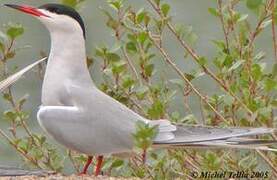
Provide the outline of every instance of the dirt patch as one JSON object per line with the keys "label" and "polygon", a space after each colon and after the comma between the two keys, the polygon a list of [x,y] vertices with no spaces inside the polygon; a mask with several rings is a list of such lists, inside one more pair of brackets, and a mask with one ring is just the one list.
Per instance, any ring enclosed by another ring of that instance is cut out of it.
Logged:
{"label": "dirt patch", "polygon": [[78,176],[74,175],[70,176],[54,175],[52,175],[47,177],[29,176],[11,177],[0,177],[0,180],[140,180],[137,178],[121,178],[107,177],[101,176],[97,177],[89,176]]}

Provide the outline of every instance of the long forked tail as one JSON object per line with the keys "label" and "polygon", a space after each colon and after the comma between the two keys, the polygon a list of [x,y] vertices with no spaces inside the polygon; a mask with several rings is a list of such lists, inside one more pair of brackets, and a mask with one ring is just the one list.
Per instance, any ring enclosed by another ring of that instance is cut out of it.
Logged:
{"label": "long forked tail", "polygon": [[277,145],[277,140],[267,140],[263,139],[247,138],[248,137],[265,134],[272,134],[277,131],[276,129],[266,128],[220,128],[214,127],[192,126],[183,126],[177,125],[175,131],[171,132],[175,137],[169,140],[164,140],[160,139],[154,140],[154,145],[158,147],[162,146],[170,148],[184,147],[193,148],[229,148],[252,149],[257,149],[262,150],[273,151],[277,152],[277,149],[271,148],[267,146],[272,145]]}
{"label": "long forked tail", "polygon": [[0,93],[4,91],[7,88],[13,84],[18,80],[27,72],[37,65],[41,63],[47,59],[47,57],[43,58],[31,64],[24,68],[12,75],[0,82]]}

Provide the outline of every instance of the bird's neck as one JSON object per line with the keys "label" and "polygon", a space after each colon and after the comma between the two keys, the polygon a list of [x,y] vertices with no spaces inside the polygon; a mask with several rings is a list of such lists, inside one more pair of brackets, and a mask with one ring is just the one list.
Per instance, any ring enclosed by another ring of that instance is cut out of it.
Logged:
{"label": "bird's neck", "polygon": [[71,82],[81,86],[89,86],[93,85],[87,66],[86,59],[86,55],[85,40],[82,33],[78,32],[69,34],[67,33],[58,33],[50,31],[51,37],[51,48],[49,58],[43,83],[42,96],[42,100],[43,104],[52,105],[64,104],[60,102],[66,91],[66,83]]}
{"label": "bird's neck", "polygon": [[85,39],[84,39],[82,34],[78,32],[70,34],[65,33],[61,33],[51,32],[51,48],[49,57],[49,61],[47,69],[49,70],[58,68],[59,69],[63,71],[58,71],[57,73],[61,72],[74,73],[79,73],[83,74],[83,73],[87,74],[88,72],[86,60],[86,54]]}

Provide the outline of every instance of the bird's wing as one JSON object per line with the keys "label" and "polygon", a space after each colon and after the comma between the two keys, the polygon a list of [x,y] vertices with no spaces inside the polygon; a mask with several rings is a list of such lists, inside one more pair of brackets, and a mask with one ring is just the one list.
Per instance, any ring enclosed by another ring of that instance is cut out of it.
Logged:
{"label": "bird's wing", "polygon": [[24,68],[12,75],[0,82],[0,92],[2,92],[7,88],[11,86],[13,84],[19,79],[27,72],[37,65],[46,60],[48,58],[44,57],[46,58],[43,58],[31,64]]}
{"label": "bird's wing", "polygon": [[[153,126],[158,126],[158,133],[154,140],[154,145],[180,146],[188,146],[222,147],[231,146],[239,148],[243,147],[242,142],[246,143],[245,146],[250,146],[250,144],[264,146],[265,142],[251,141],[243,139],[238,140],[234,144],[234,138],[241,137],[273,133],[275,129],[265,128],[223,128],[211,127],[191,126],[173,125],[169,120],[157,120],[151,121],[144,118],[114,99],[110,97],[96,88],[93,90],[87,90],[71,84],[69,92],[73,98],[73,101],[76,102],[76,106],[88,108],[89,112],[87,112],[89,116],[94,116],[93,121],[100,120],[99,128],[108,129],[110,131],[103,133],[102,137],[106,139],[109,135],[117,139],[128,139],[132,142],[132,138],[131,134],[134,133],[134,127],[137,120],[141,120]],[[271,143],[276,143],[276,141],[272,141]]]}
{"label": "bird's wing", "polygon": [[244,137],[265,134],[270,134],[276,132],[276,129],[268,128],[222,128],[214,127],[192,126],[184,126],[178,125],[176,131],[172,132],[175,136],[173,139],[166,141],[160,141],[154,140],[154,144],[158,146],[175,147],[206,147],[204,148],[211,147],[226,147],[230,148],[253,149],[258,149],[265,150],[276,151],[276,149],[271,149],[266,146],[268,145],[277,144],[277,140],[272,140],[250,139]]}
{"label": "bird's wing", "polygon": [[[131,149],[133,145],[133,135],[135,132],[136,121],[140,121],[158,127],[159,133],[156,138],[157,140],[164,141],[174,138],[172,132],[176,130],[176,127],[167,120],[163,120],[151,121],[146,119],[130,109],[126,106],[109,96],[104,93],[95,87],[85,88],[74,84],[69,82],[67,86],[67,90],[69,95],[72,99],[73,104],[77,107],[80,107],[89,118],[89,121],[94,122],[99,126],[94,128],[101,129],[99,133],[104,142],[110,142],[109,139],[112,139],[111,146],[115,145],[114,146],[114,149],[119,149],[120,146],[124,147],[124,144],[128,144],[128,147]],[[109,148],[112,150],[113,148]],[[118,142],[121,141],[121,143]]]}

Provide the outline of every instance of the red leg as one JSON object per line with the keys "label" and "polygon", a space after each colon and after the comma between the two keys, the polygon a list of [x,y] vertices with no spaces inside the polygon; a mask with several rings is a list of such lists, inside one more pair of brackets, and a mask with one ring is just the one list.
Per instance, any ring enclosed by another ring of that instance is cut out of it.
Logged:
{"label": "red leg", "polygon": [[101,168],[103,160],[103,156],[98,156],[97,159],[97,163],[95,172],[95,176],[98,176],[100,174],[101,170]]}
{"label": "red leg", "polygon": [[80,175],[86,175],[87,173],[87,171],[89,167],[92,162],[93,158],[93,156],[88,156],[88,159],[84,167],[82,173],[81,171]]}

